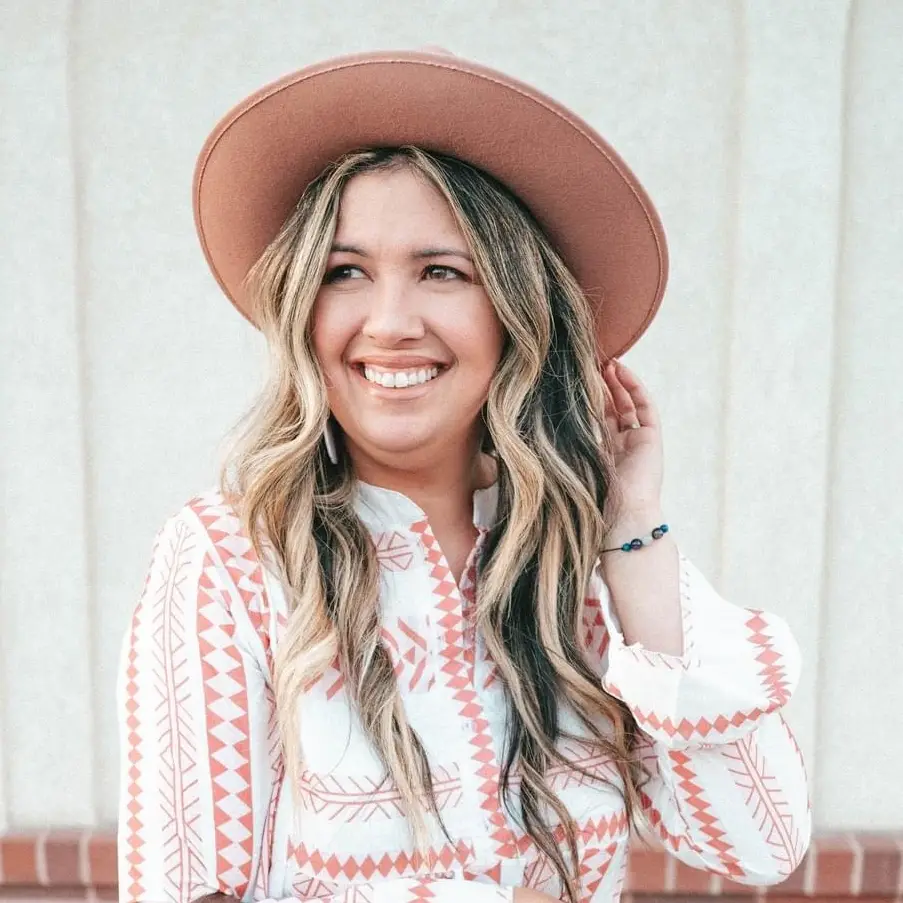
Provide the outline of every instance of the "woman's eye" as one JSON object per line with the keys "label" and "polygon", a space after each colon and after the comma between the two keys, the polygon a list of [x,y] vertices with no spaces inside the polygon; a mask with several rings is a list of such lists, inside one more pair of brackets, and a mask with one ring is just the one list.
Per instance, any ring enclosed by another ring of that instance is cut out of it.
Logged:
{"label": "woman's eye", "polygon": [[460,271],[452,267],[439,265],[430,265],[424,271],[426,278],[433,281],[451,281],[457,279],[466,279],[467,277]]}
{"label": "woman's eye", "polygon": [[362,270],[358,267],[351,265],[340,265],[329,270],[324,279],[324,284],[331,284],[342,281],[360,278],[364,275]]}

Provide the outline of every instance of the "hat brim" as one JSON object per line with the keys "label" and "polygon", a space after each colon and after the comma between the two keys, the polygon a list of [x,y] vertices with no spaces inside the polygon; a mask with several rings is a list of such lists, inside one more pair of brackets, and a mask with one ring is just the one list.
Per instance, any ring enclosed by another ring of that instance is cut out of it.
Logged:
{"label": "hat brim", "polygon": [[293,210],[306,187],[332,162],[347,152],[365,147],[412,145],[458,157],[485,170],[511,189],[531,210],[593,304],[597,342],[604,357],[617,357],[631,347],[646,330],[661,302],[667,280],[668,260],[664,228],[644,188],[612,147],[581,119],[532,87],[486,67],[454,57],[424,52],[381,52],[342,57],[297,71],[255,92],[227,114],[208,137],[195,166],[193,199],[196,228],[209,266],[226,295],[248,320],[255,322],[243,280]]}

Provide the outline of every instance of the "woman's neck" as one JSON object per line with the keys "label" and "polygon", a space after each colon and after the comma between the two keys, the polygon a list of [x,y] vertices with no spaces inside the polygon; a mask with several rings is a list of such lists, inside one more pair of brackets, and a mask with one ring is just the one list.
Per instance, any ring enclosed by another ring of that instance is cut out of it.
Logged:
{"label": "woman's neck", "polygon": [[[467,454],[447,455],[416,468],[391,466],[358,450],[347,449],[351,454],[356,477],[366,483],[403,494],[422,509],[433,526],[445,525],[451,529],[473,525],[473,492],[491,485],[497,477],[495,461],[489,456],[476,450]],[[405,456],[406,464],[410,464],[410,456]]]}

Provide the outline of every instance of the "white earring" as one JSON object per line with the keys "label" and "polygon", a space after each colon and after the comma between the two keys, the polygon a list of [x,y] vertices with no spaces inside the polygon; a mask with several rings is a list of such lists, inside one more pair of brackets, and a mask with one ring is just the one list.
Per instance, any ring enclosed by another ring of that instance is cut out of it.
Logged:
{"label": "white earring", "polygon": [[330,420],[327,420],[324,429],[323,437],[329,459],[333,465],[338,464],[338,456],[334,437],[332,431]]}

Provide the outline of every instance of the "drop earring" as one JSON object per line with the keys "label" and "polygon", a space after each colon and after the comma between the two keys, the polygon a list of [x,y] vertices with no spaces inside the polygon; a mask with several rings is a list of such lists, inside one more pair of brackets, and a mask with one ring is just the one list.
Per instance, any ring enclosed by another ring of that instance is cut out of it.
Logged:
{"label": "drop earring", "polygon": [[334,437],[331,426],[331,422],[328,418],[324,428],[323,437],[328,457],[331,463],[334,465],[338,464],[338,455]]}

